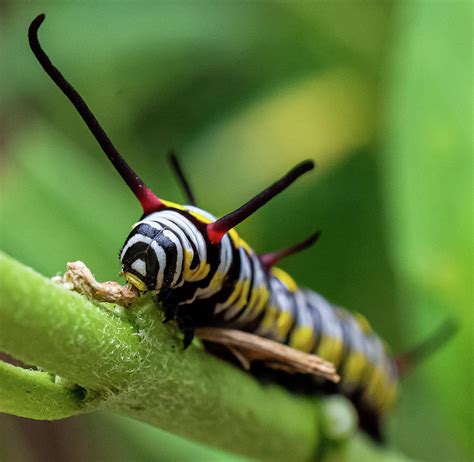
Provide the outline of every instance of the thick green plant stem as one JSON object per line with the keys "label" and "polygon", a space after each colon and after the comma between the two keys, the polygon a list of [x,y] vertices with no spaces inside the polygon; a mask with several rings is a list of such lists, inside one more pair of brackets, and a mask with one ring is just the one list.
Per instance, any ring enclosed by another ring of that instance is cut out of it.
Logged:
{"label": "thick green plant stem", "polygon": [[[194,345],[184,352],[178,334],[172,327],[162,325],[160,311],[150,302],[136,306],[126,313],[96,304],[75,293],[65,290],[37,273],[2,254],[0,258],[0,291],[1,295],[0,318],[0,350],[29,364],[33,364],[87,390],[81,405],[84,410],[100,407],[114,408],[177,434],[231,451],[260,459],[283,458],[297,460],[309,460],[318,447],[318,430],[317,407],[311,400],[291,395],[276,386],[261,386],[252,376],[214,358]],[[36,412],[28,417],[41,418]],[[48,414],[43,418],[55,418]]]}
{"label": "thick green plant stem", "polygon": [[0,362],[0,411],[37,419],[56,419],[97,409],[109,408],[132,416],[173,433],[256,459],[287,460],[312,460],[322,448],[321,408],[317,400],[289,393],[275,385],[262,385],[252,376],[211,356],[194,344],[183,352],[179,333],[173,327],[161,324],[161,314],[153,302],[145,299],[128,310],[115,306],[95,303],[76,293],[66,290],[0,252],[0,351],[26,363],[35,365],[48,372],[30,371]]}
{"label": "thick green plant stem", "polygon": [[0,412],[36,419],[54,420],[85,412],[82,399],[83,391],[79,386],[72,388],[57,382],[54,376],[49,373],[25,369],[0,361]]}

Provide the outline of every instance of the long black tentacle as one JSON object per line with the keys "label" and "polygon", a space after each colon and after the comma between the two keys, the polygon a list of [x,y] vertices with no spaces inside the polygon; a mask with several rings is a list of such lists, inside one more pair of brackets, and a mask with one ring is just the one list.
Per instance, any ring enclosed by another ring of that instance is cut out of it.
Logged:
{"label": "long black tentacle", "polygon": [[446,343],[456,334],[459,329],[458,325],[453,319],[448,319],[433,333],[426,339],[407,352],[403,353],[395,358],[395,363],[400,376],[404,376],[414,368],[418,364],[433,354],[437,350]]}
{"label": "long black tentacle", "polygon": [[173,170],[179,181],[185,193],[187,200],[189,204],[195,206],[196,204],[195,196],[185,175],[182,168],[177,156],[174,151],[169,151],[168,158],[172,166]]}
{"label": "long black tentacle", "polygon": [[150,213],[165,207],[161,200],[150,190],[126,162],[117,150],[92,112],[84,100],[62,74],[53,64],[40,45],[38,37],[38,31],[45,18],[45,14],[40,14],[31,22],[28,32],[28,36],[30,47],[38,61],[45,71],[65,95],[71,102],[101,147],[103,151],[135,195],[141,204],[145,213]]}
{"label": "long black tentacle", "polygon": [[313,169],[315,165],[313,161],[307,160],[297,165],[281,178],[242,206],[207,226],[208,237],[212,243],[219,243],[225,233],[236,226],[268,202],[274,197],[287,188],[297,179],[305,173]]}
{"label": "long black tentacle", "polygon": [[282,259],[286,257],[294,254],[306,249],[311,246],[315,244],[321,235],[321,231],[318,230],[306,239],[305,240],[286,248],[281,249],[273,252],[262,255],[259,258],[264,267],[268,270],[275,265]]}

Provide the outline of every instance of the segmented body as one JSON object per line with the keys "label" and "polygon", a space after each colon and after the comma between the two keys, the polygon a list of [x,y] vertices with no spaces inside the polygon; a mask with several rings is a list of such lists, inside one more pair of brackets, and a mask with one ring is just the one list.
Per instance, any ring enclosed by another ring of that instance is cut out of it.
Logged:
{"label": "segmented body", "polygon": [[289,345],[302,351],[314,353],[335,364],[341,377],[338,391],[352,398],[357,397],[357,404],[380,417],[389,408],[395,399],[397,384],[397,371],[381,340],[372,330],[365,319],[334,306],[314,291],[299,288],[290,276],[279,268],[266,269],[257,255],[239,236],[235,230],[228,232],[217,246],[209,243],[203,229],[207,223],[215,222],[215,217],[195,207],[172,204],[176,207],[147,215],[134,226],[121,252],[122,267],[132,283],[143,282],[142,290],[158,290],[165,307],[176,307],[178,317],[187,317],[196,325],[219,325],[248,331]]}
{"label": "segmented body", "polygon": [[[166,319],[175,318],[185,334],[185,343],[193,338],[186,335],[190,328],[200,325],[219,325],[248,331],[310,353],[314,353],[335,364],[342,379],[336,391],[345,394],[353,401],[359,413],[361,427],[380,440],[380,418],[395,400],[398,376],[411,368],[415,361],[428,355],[455,332],[455,326],[447,324],[434,336],[413,350],[395,359],[389,356],[380,338],[374,333],[365,319],[334,306],[317,293],[306,289],[300,289],[289,275],[274,266],[280,259],[309,247],[318,239],[319,232],[293,246],[260,257],[239,237],[234,228],[294,182],[299,177],[314,168],[313,161],[305,161],[297,165],[285,175],[237,209],[218,219],[206,212],[193,206],[183,206],[164,200],[153,193],[127,163],[115,147],[81,96],[54,65],[40,45],[37,33],[45,17],[42,13],[32,21],[28,31],[28,37],[31,49],[45,71],[71,102],[96,139],[103,151],[140,203],[144,216],[133,228],[120,253],[123,271],[128,281],[142,291],[157,291],[165,309]],[[194,196],[176,158],[172,154],[171,161],[190,202],[194,204]]]}

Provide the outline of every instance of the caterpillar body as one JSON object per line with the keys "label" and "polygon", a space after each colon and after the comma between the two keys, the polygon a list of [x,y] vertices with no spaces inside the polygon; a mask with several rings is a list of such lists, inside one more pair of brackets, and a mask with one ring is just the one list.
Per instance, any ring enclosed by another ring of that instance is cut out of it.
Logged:
{"label": "caterpillar body", "polygon": [[[376,335],[365,318],[334,306],[314,291],[300,288],[289,275],[275,265],[281,258],[306,248],[317,240],[319,233],[314,234],[306,240],[286,249],[259,257],[233,228],[315,166],[312,161],[306,161],[296,166],[280,179],[238,209],[219,219],[195,206],[193,196],[176,158],[172,155],[172,162],[192,205],[184,206],[158,198],[141,180],[120,155],[82,98],[51,62],[39,43],[37,33],[45,15],[40,15],[31,23],[28,34],[31,49],[43,68],[73,104],[109,159],[140,202],[144,215],[133,227],[119,254],[123,272],[128,282],[143,292],[155,290],[164,308],[166,320],[175,319],[184,333],[186,346],[191,342],[195,326],[215,325],[240,329],[283,343],[300,350],[318,355],[335,365],[341,378],[336,391],[349,397],[355,405],[361,419],[361,424],[373,437],[380,438],[380,421],[395,401],[399,375],[414,355],[393,359],[381,339]],[[417,353],[426,352],[429,348],[418,348]]]}
{"label": "caterpillar body", "polygon": [[335,307],[314,291],[299,288],[291,277],[281,269],[266,264],[233,229],[225,234],[217,245],[210,242],[205,227],[217,220],[214,216],[193,206],[175,206],[146,215],[133,228],[120,254],[122,269],[129,281],[142,291],[157,290],[166,311],[171,311],[185,329],[200,325],[215,325],[241,329],[288,345],[302,351],[314,353],[333,363],[342,377],[337,391],[355,399],[368,425],[368,416],[382,416],[392,405],[396,397],[398,378],[396,365],[389,356],[383,343],[361,315],[354,316],[345,310]]}

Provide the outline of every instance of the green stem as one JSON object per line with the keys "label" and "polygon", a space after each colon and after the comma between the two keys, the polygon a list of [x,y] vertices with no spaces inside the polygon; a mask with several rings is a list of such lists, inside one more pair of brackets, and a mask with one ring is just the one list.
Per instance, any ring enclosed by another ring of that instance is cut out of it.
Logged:
{"label": "green stem", "polygon": [[78,388],[74,389],[55,382],[55,377],[48,373],[25,369],[0,361],[0,412],[36,419],[54,420],[85,412],[81,397],[82,389]]}
{"label": "green stem", "polygon": [[0,294],[0,350],[29,364],[33,364],[87,390],[82,405],[87,410],[98,406],[113,408],[179,435],[251,457],[262,459],[278,459],[309,460],[318,446],[318,430],[317,407],[310,399],[289,394],[277,386],[262,386],[255,378],[209,355],[194,345],[184,352],[178,334],[174,328],[161,324],[161,314],[152,302],[144,302],[123,315],[92,302],[77,294],[66,290],[7,256],[0,254]]}

